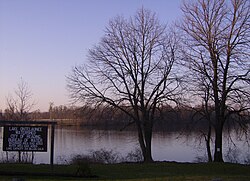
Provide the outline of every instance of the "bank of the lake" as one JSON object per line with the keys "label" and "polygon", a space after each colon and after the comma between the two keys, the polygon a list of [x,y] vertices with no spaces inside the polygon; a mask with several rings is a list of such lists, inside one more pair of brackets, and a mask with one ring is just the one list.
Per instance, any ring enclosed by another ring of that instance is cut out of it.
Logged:
{"label": "bank of the lake", "polygon": [[74,177],[78,170],[79,166],[75,165],[54,165],[54,170],[52,173],[49,165],[41,165],[19,164],[0,164],[0,180],[11,180],[14,178],[22,178],[25,180],[37,180],[35,181],[44,180],[113,180],[164,180],[168,181],[169,180],[173,181],[182,180],[202,180],[207,181],[216,180],[231,181],[235,180],[240,181],[245,181],[250,180],[250,165],[246,165],[227,163],[188,163],[166,162],[157,162],[148,164],[132,163],[108,164],[94,164],[90,165],[91,172],[94,177],[88,178],[78,177]]}

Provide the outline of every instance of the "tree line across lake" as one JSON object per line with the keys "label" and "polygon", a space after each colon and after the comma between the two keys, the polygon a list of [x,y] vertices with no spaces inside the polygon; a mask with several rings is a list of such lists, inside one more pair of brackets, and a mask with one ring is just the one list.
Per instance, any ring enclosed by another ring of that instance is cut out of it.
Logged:
{"label": "tree line across lake", "polygon": [[[54,106],[50,105],[49,110],[42,112],[38,110],[29,113],[25,120],[58,120],[59,125],[60,122],[66,125],[77,126],[83,126],[90,127],[98,129],[105,129],[128,130],[132,130],[136,129],[135,125],[131,124],[131,118],[126,114],[122,111],[114,107],[110,106],[101,106],[97,107],[85,106],[80,107],[72,106]],[[181,107],[174,107],[167,106],[162,108],[156,118],[154,130],[157,131],[178,132],[182,132],[194,131],[192,132],[204,131],[208,128],[207,121],[204,117],[202,107],[191,107],[185,106]],[[19,113],[12,113],[8,108],[4,112],[0,112],[0,120],[19,120]],[[237,121],[243,124],[250,124],[250,115],[245,114],[240,117],[237,117]],[[227,123],[226,127],[230,129],[234,127],[235,128],[234,122],[236,121],[235,117],[231,117]]]}

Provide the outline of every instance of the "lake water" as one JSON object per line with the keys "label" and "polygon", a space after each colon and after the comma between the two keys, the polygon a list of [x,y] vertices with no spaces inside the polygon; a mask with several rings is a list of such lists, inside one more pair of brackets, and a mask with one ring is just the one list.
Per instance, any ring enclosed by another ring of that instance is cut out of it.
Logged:
{"label": "lake water", "polygon": [[[86,155],[92,150],[98,150],[102,149],[120,153],[121,156],[125,156],[132,151],[139,147],[137,139],[137,133],[133,131],[120,131],[94,130],[90,130],[78,127],[56,127],[55,134],[55,148],[54,163],[62,164],[69,163],[71,158],[76,155]],[[199,144],[197,137],[197,134],[193,133],[188,139],[184,136],[180,136],[180,133],[168,133],[156,132],[153,134],[152,145],[152,151],[153,159],[157,161],[166,161],[189,162],[194,162],[199,157],[203,157],[205,154],[205,148],[204,143]],[[237,159],[238,162],[244,162],[246,158],[249,158],[250,154],[250,149],[244,137],[237,140],[235,134],[231,134],[231,140],[232,138],[239,149],[235,149],[231,143],[224,141],[224,150],[225,160],[230,159]],[[35,153],[34,162],[38,164],[43,163],[50,163],[50,139],[48,141],[48,152]],[[0,148],[0,156],[2,160],[6,160],[6,152],[2,151],[2,142]],[[17,158],[16,152],[12,152],[7,156]],[[0,129],[1,143],[4,129]],[[231,154],[227,156],[227,152],[231,149]],[[50,138],[50,129],[48,132],[48,139]],[[227,160],[231,162],[235,160]]]}

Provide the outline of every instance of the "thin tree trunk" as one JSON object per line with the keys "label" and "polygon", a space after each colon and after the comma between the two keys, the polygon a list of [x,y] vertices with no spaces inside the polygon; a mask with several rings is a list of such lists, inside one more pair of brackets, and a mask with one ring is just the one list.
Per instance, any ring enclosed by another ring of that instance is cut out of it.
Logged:
{"label": "thin tree trunk", "polygon": [[18,162],[21,163],[21,151],[18,151]]}
{"label": "thin tree trunk", "polygon": [[222,150],[222,126],[220,125],[218,125],[215,130],[215,143],[214,158],[214,162],[225,162],[223,161]]}
{"label": "thin tree trunk", "polygon": [[211,126],[209,122],[208,136],[207,134],[207,137],[206,142],[207,154],[208,158],[208,162],[212,162],[212,155],[210,146],[211,134]]}

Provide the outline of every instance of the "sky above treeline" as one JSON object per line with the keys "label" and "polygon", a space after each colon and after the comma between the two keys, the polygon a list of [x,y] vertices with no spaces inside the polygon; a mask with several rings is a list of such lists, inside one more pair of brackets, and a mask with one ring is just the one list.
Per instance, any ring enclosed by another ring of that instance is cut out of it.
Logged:
{"label": "sky above treeline", "polygon": [[32,98],[35,102],[34,110],[48,111],[49,107],[49,103],[52,102],[56,105],[70,105],[70,101],[66,87],[66,76],[70,74],[73,66],[85,63],[88,50],[98,43],[104,34],[105,26],[108,25],[109,20],[119,15],[129,18],[130,16],[134,16],[137,10],[143,7],[152,11],[157,15],[161,23],[170,25],[175,21],[181,18],[181,12],[180,7],[183,0],[0,0],[0,91],[0,110],[4,111],[6,107],[6,98],[11,95],[14,96],[14,92],[21,80],[27,83],[32,94]]}

